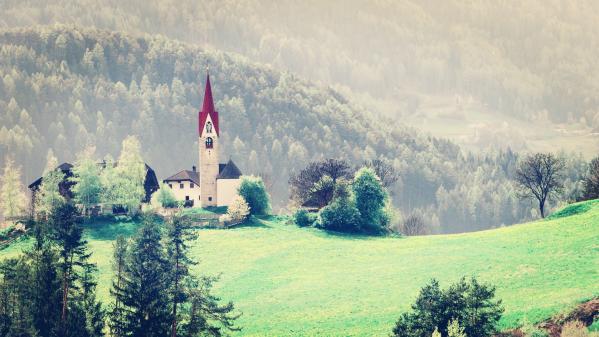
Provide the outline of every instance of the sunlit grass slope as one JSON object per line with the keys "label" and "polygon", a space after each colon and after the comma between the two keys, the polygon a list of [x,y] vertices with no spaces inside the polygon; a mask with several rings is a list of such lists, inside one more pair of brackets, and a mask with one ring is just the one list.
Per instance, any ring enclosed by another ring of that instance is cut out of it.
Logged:
{"label": "sunlit grass slope", "polygon": [[[243,314],[239,322],[243,329],[239,336],[387,336],[400,312],[407,310],[423,284],[432,278],[439,278],[444,286],[464,276],[474,275],[497,286],[497,296],[503,300],[506,311],[501,322],[502,327],[515,326],[524,316],[529,321],[537,321],[569,308],[578,302],[599,295],[599,201],[570,206],[550,219],[493,230],[465,234],[402,238],[371,238],[330,234],[314,229],[303,229],[285,224],[284,219],[275,217],[263,220],[256,226],[225,230],[201,230],[192,250],[193,256],[201,262],[196,269],[197,274],[222,274],[216,290],[223,298],[233,300]],[[110,267],[112,241],[118,233],[131,234],[137,225],[133,223],[99,224],[89,225],[88,237],[100,270],[101,296],[107,301],[111,274]],[[14,255],[25,242],[1,252],[4,256]]]}

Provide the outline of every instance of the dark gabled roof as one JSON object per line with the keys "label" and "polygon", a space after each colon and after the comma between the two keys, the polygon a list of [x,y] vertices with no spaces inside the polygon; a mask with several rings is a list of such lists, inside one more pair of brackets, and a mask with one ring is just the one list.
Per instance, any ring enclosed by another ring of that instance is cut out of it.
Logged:
{"label": "dark gabled roof", "polygon": [[[71,174],[71,170],[73,167],[73,165],[65,162],[65,163],[60,164],[55,170],[61,170],[65,175],[69,175]],[[39,178],[32,182],[28,187],[30,189],[34,188],[38,188],[42,181],[42,177],[39,177]]]}
{"label": "dark gabled roof", "polygon": [[235,164],[232,160],[229,160],[227,164],[226,164],[221,168],[222,163],[219,166],[219,171],[220,171],[218,176],[217,179],[238,179],[242,174],[238,167]]}
{"label": "dark gabled roof", "polygon": [[164,178],[164,182],[173,181],[183,181],[188,180],[193,182],[197,185],[201,184],[200,183],[199,175],[197,171],[183,170],[171,176],[165,179]]}

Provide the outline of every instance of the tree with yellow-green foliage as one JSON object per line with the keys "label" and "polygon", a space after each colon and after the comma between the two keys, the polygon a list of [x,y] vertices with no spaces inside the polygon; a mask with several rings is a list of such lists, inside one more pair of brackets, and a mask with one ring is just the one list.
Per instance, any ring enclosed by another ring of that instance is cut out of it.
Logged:
{"label": "tree with yellow-green foliage", "polygon": [[50,149],[47,156],[47,162],[46,166],[40,187],[36,194],[35,209],[38,214],[50,214],[52,211],[65,202],[65,199],[60,192],[60,185],[64,179],[64,174],[58,167],[58,162],[51,149]]}
{"label": "tree with yellow-green foliage", "polygon": [[12,157],[7,156],[5,160],[5,165],[1,176],[0,177],[0,207],[4,216],[9,218],[21,215],[25,210],[27,202],[27,198],[21,180],[21,170],[19,166],[16,166]]}

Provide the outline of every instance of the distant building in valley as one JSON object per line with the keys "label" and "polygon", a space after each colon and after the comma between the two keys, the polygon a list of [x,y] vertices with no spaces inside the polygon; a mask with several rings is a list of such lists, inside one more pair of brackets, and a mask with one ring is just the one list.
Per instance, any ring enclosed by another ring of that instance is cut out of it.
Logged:
{"label": "distant building in valley", "polygon": [[[75,184],[71,179],[73,175],[72,169],[73,165],[65,162],[58,166],[55,170],[60,170],[64,174],[64,178],[59,184],[59,190],[61,195],[67,200],[71,200],[73,197],[73,193],[71,189]],[[146,173],[144,181],[144,186],[145,194],[143,202],[149,202],[152,194],[159,189],[159,184],[155,172],[149,165],[145,164],[145,169]],[[28,187],[31,191],[32,202],[31,205],[35,205],[35,201],[36,195],[39,190],[43,180],[42,176],[30,184]],[[107,164],[104,161],[97,164],[103,168]],[[114,164],[118,166],[118,163]]]}

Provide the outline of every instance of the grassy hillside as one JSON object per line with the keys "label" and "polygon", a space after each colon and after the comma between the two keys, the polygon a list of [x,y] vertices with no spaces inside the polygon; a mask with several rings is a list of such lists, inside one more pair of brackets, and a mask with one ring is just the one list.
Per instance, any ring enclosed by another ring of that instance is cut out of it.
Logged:
{"label": "grassy hillside", "polygon": [[[401,238],[374,238],[338,235],[286,225],[284,218],[275,217],[262,220],[257,226],[225,230],[201,230],[192,251],[195,258],[201,261],[196,272],[203,274],[223,274],[217,290],[225,299],[231,299],[243,313],[240,323],[244,328],[240,336],[302,336],[312,335],[341,336],[387,335],[400,313],[409,308],[421,286],[431,278],[439,278],[444,286],[464,275],[474,275],[497,286],[497,296],[503,300],[506,311],[501,323],[503,327],[515,326],[524,316],[530,321],[537,321],[566,309],[579,301],[599,295],[597,283],[599,266],[599,201],[570,206],[551,219],[493,230],[464,234]],[[93,258],[100,268],[100,294],[106,300],[111,277],[110,262],[112,241],[118,233],[132,234],[137,224],[124,222],[113,224],[91,224],[87,232],[94,253]],[[3,258],[15,254],[27,243],[20,243],[1,252]]]}

